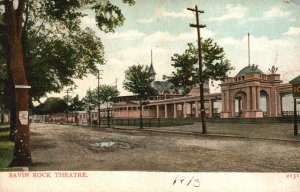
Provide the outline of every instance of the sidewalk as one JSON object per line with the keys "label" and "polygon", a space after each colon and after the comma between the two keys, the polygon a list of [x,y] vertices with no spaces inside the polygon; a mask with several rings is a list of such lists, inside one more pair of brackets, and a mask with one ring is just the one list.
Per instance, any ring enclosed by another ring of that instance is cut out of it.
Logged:
{"label": "sidewalk", "polygon": [[[249,124],[239,124],[219,123],[215,123],[207,122],[207,136],[214,136],[229,137],[259,139],[279,140],[288,141],[295,141],[300,142],[300,133],[298,136],[294,136],[294,123],[271,123]],[[141,131],[149,131],[168,132],[172,133],[193,134],[197,134],[202,133],[201,122],[196,122],[191,125],[168,127],[145,127]],[[114,125],[113,128],[116,129],[137,130],[141,130],[138,126],[124,126]]]}

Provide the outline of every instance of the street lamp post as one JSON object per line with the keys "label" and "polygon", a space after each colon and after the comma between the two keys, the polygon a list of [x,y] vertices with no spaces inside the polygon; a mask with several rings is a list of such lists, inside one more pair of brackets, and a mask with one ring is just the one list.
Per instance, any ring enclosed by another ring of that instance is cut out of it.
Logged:
{"label": "street lamp post", "polygon": [[297,98],[299,98],[300,96],[300,74],[299,76],[290,81],[289,83],[292,84],[293,88],[292,86],[294,101],[294,135],[296,136],[298,135],[298,131],[297,116]]}

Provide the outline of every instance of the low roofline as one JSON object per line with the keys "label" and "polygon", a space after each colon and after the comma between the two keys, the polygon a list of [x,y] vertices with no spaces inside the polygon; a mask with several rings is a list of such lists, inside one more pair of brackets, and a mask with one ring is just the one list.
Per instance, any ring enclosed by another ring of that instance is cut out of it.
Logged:
{"label": "low roofline", "polygon": [[300,75],[298,76],[289,82],[291,84],[300,84]]}

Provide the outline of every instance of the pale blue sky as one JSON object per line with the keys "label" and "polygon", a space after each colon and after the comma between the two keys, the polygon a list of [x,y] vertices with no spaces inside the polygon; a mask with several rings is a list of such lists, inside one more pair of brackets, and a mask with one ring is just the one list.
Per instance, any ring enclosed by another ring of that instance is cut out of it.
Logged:
{"label": "pale blue sky", "polygon": [[[96,28],[94,19],[91,14],[82,20],[84,26],[88,26],[96,30],[96,32],[103,41],[105,48],[105,57],[107,61],[107,65],[99,67],[104,70],[103,75],[102,83],[113,85],[118,78],[118,87],[122,95],[129,94],[121,88],[124,80],[124,71],[130,66],[138,63],[150,65],[150,51],[153,50],[153,55],[154,67],[157,73],[157,79],[161,80],[164,74],[169,75],[173,69],[171,66],[171,56],[176,53],[182,53],[186,47],[187,42],[196,42],[196,29],[188,27],[190,23],[195,23],[195,16],[191,12],[186,10],[187,7],[193,8],[196,4],[200,10],[204,10],[205,13],[200,15],[201,23],[207,26],[202,32],[204,38],[212,37],[219,45],[223,46],[227,57],[235,68],[230,75],[233,76],[241,69],[248,64],[247,49],[247,33],[251,33],[251,63],[256,63],[263,72],[268,73],[268,69],[273,65],[280,67],[278,71],[285,82],[289,81],[300,73],[300,66],[298,61],[300,50],[300,5],[295,3],[286,3],[282,0],[162,0],[136,0],[136,4],[132,7],[122,4],[120,0],[112,0],[122,8],[126,20],[123,26],[118,28],[114,34],[107,34],[100,32]],[[78,82],[79,87],[73,94],[79,93],[83,97],[88,87],[94,88],[98,85],[95,77],[90,76]],[[217,86],[211,87],[213,92],[218,92]]]}
{"label": "pale blue sky", "polygon": [[[249,1],[233,0],[197,0],[199,1],[191,0],[137,0],[135,6],[129,8],[120,4],[120,6],[125,8],[124,10],[127,20],[125,25],[116,31],[123,31],[129,29],[135,29],[143,32],[147,34],[151,34],[158,30],[163,31],[168,31],[174,34],[178,34],[189,31],[187,23],[193,21],[193,18],[184,17],[160,16],[155,15],[159,8],[164,9],[165,12],[170,13],[180,13],[186,10],[187,6],[193,8],[196,4],[200,9],[205,11],[205,13],[200,15],[202,22],[207,25],[207,29],[216,32],[219,38],[230,36],[241,38],[248,32],[249,32],[255,36],[268,36],[271,38],[279,38],[289,27],[293,23],[299,22],[300,17],[300,12],[299,7],[294,4],[287,4],[280,0],[253,0]],[[276,10],[273,11],[274,15],[271,14],[271,8],[276,8],[280,10],[277,13],[283,12],[282,16],[275,17],[276,14]],[[152,22],[141,24],[136,21],[142,19],[153,19]],[[221,17],[228,14],[231,11],[232,17]],[[269,11],[269,18],[264,14]],[[212,20],[212,18],[218,19],[218,16],[220,20]]]}

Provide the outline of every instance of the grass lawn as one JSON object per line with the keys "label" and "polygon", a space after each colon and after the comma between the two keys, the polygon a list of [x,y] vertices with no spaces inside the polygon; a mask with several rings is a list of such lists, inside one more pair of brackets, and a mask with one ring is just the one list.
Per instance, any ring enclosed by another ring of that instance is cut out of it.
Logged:
{"label": "grass lawn", "polygon": [[9,140],[9,124],[0,124],[0,169],[3,168],[8,167],[12,159],[13,152],[14,148],[14,143],[10,141]]}

